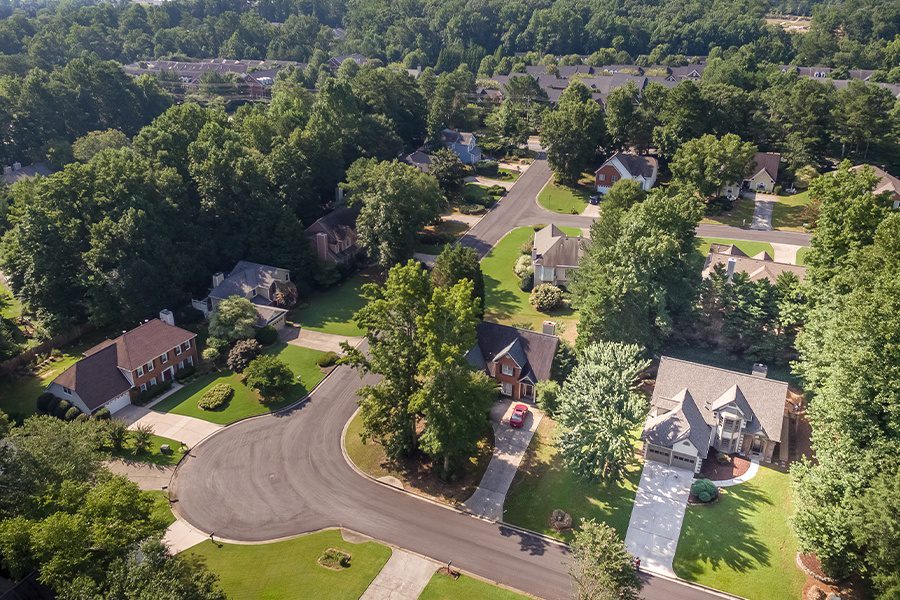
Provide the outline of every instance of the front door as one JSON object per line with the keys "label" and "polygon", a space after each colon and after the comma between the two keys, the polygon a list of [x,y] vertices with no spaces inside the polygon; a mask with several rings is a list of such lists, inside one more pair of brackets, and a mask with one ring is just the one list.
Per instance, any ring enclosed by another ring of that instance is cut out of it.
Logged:
{"label": "front door", "polygon": [[754,438],[751,444],[751,453],[758,454],[762,452],[762,441],[758,438]]}
{"label": "front door", "polygon": [[163,371],[163,381],[169,381],[173,379],[174,375],[174,368],[170,367]]}

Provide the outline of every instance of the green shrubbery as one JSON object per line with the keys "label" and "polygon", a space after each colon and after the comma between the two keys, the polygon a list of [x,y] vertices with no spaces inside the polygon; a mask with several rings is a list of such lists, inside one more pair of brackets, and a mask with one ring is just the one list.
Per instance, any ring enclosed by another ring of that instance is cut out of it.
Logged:
{"label": "green shrubbery", "polygon": [[534,273],[533,272],[532,259],[530,255],[524,254],[519,257],[514,265],[513,269],[517,277],[523,278]]}
{"label": "green shrubbery", "polygon": [[229,369],[237,373],[243,372],[249,365],[252,360],[259,356],[262,351],[262,346],[255,340],[241,340],[236,342],[233,348],[229,351],[226,363]]}
{"label": "green shrubbery", "polygon": [[228,384],[222,383],[214,386],[204,393],[198,402],[198,407],[203,410],[215,410],[225,405],[230,400],[234,393],[234,389]]}
{"label": "green shrubbery", "polygon": [[707,503],[713,501],[718,495],[718,489],[714,483],[708,479],[696,479],[691,486],[691,494],[697,498],[700,502]]}
{"label": "green shrubbery", "polygon": [[49,392],[44,392],[37,397],[36,405],[37,411],[42,414],[48,414],[55,408],[58,401],[57,397]]}
{"label": "green shrubbery", "polygon": [[72,407],[71,403],[68,400],[60,399],[56,406],[52,410],[52,415],[58,418],[63,419],[68,410]]}
{"label": "green shrubbery", "polygon": [[534,288],[530,297],[530,302],[534,308],[541,312],[545,312],[553,310],[557,308],[562,304],[563,298],[563,293],[561,289],[551,284],[541,284]]}
{"label": "green shrubbery", "polygon": [[257,341],[264,346],[268,346],[276,342],[278,338],[278,332],[273,326],[269,325],[257,330],[255,337],[256,341]]}
{"label": "green shrubbery", "polygon": [[329,351],[323,354],[317,358],[316,363],[320,368],[327,368],[335,365],[340,357],[338,353]]}
{"label": "green shrubbery", "polygon": [[63,416],[63,420],[68,421],[74,421],[78,416],[82,414],[81,410],[75,406],[71,406],[66,412]]}
{"label": "green shrubbery", "polygon": [[475,165],[475,169],[477,174],[487,177],[497,177],[499,170],[499,165],[497,161],[491,160],[480,160]]}

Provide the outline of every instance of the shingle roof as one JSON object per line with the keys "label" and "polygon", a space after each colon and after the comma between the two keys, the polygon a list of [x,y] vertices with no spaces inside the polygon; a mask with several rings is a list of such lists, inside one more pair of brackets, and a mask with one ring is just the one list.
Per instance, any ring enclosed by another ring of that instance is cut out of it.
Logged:
{"label": "shingle roof", "polygon": [[92,412],[110,400],[130,389],[131,385],[122,373],[117,367],[118,358],[116,345],[106,345],[80,360],[60,374],[53,382],[61,386],[74,391],[82,400],[88,409]]}
{"label": "shingle roof", "polygon": [[115,339],[104,341],[86,351],[84,356],[89,357],[111,346],[115,346],[117,356],[116,365],[126,370],[131,371],[183,343],[196,337],[196,334],[176,326],[169,325],[157,318],[149,321],[136,328],[124,333]]}
{"label": "shingle roof", "polygon": [[598,171],[604,166],[616,159],[621,163],[631,176],[637,176],[652,177],[658,163],[656,158],[623,152],[617,152],[601,165],[597,170]]}
{"label": "shingle roof", "polygon": [[875,176],[879,178],[873,191],[876,194],[887,193],[891,194],[892,198],[900,198],[900,179],[890,174],[878,167],[871,165],[856,165],[850,169],[856,171],[867,168],[872,170]]}
{"label": "shingle roof", "polygon": [[341,238],[345,233],[346,229],[355,229],[357,219],[361,209],[361,203],[355,203],[351,206],[343,205],[338,207],[314,222],[311,226],[307,228],[307,233],[313,234],[318,233],[325,233],[337,239]]}
{"label": "shingle roof", "polygon": [[773,180],[777,180],[781,156],[779,153],[762,152],[757,152],[753,158],[755,166],[754,175],[760,171],[765,171]]}
{"label": "shingle roof", "polygon": [[556,226],[552,224],[538,231],[534,237],[534,256],[535,262],[549,267],[562,266],[577,266],[583,253],[583,238],[579,236],[568,236]]}
{"label": "shingle roof", "polygon": [[753,257],[749,257],[734,246],[722,246],[723,252],[712,246],[703,269],[703,276],[708,277],[718,264],[727,267],[729,259],[735,259],[735,272],[745,272],[751,281],[758,281],[766,278],[774,284],[783,272],[792,272],[802,281],[805,276],[806,267],[778,262],[774,262],[768,254],[763,252]]}
{"label": "shingle roof", "polygon": [[697,449],[699,454],[703,459],[707,456],[710,442],[711,426],[704,418],[700,408],[691,394],[684,388],[673,398],[674,408],[668,412],[648,419],[642,432],[641,439],[655,445],[670,447],[683,440],[688,439]]}
{"label": "shingle roof", "polygon": [[245,297],[258,287],[267,287],[276,281],[283,281],[288,271],[275,267],[247,261],[239,261],[225,279],[210,292],[209,297],[224,299],[234,295]]}
{"label": "shingle roof", "polygon": [[[509,353],[523,368],[523,372],[533,374],[535,381],[546,380],[550,378],[552,364],[560,340],[555,336],[483,321],[478,324],[477,331],[477,343],[484,362],[491,362],[505,353]],[[470,353],[470,359],[474,360],[478,356]],[[523,365],[520,360],[528,364]]]}

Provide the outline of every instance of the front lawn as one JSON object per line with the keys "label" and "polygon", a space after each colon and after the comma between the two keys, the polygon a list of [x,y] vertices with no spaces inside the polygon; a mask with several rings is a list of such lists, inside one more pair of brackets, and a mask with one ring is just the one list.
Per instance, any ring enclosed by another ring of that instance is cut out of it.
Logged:
{"label": "front lawn", "polygon": [[440,254],[445,247],[459,239],[469,228],[468,224],[462,221],[450,219],[443,219],[435,225],[428,225],[419,235],[415,249],[416,252],[434,255]]}
{"label": "front lawn", "polygon": [[[519,280],[512,269],[518,257],[522,255],[521,247],[534,237],[533,227],[522,227],[509,232],[487,255],[481,263],[485,284],[485,320],[541,331],[543,320],[553,320],[563,327],[557,329],[561,337],[573,342],[576,334],[577,312],[567,307],[548,313],[539,312],[529,303],[530,293],[522,291],[519,287]],[[577,235],[581,233],[580,229],[571,227],[560,227],[564,232],[571,235]]]}
{"label": "front lawn", "polygon": [[464,201],[468,204],[474,204],[488,207],[492,205],[494,201],[489,192],[488,187],[480,184],[470,182],[465,184],[464,191]]}
{"label": "front lawn", "polygon": [[[277,343],[265,349],[264,353],[276,355],[289,366],[295,376],[300,376],[300,381],[292,387],[281,402],[261,403],[257,392],[244,385],[239,374],[226,370],[209,374],[199,377],[158,404],[154,406],[154,410],[198,418],[222,425],[226,425],[241,419],[277,410],[295,402],[303,397],[324,378],[325,374],[316,364],[316,360],[324,353],[320,351],[281,343]],[[199,408],[197,404],[202,395],[215,385],[222,383],[229,384],[234,390],[233,396],[223,408],[215,410],[204,410]]]}
{"label": "front lawn", "polygon": [[142,491],[143,494],[152,498],[153,502],[153,507],[151,513],[152,520],[158,524],[161,531],[167,528],[177,520],[172,512],[167,492],[159,490]]}
{"label": "front lawn", "polygon": [[9,376],[0,378],[0,409],[13,419],[20,422],[36,413],[36,400],[39,395],[44,392],[47,385],[63,371],[80,359],[84,346],[80,346],[76,349],[69,349],[61,352],[58,356],[48,360],[34,372],[20,377]]}
{"label": "front lawn", "polygon": [[[135,454],[133,432],[130,433],[121,450],[109,450],[111,456],[127,461],[132,461],[143,462],[161,466],[172,466],[177,464],[181,459],[184,454],[181,442],[161,436],[152,434],[149,450]],[[161,446],[167,444],[171,449],[171,454],[165,454],[161,452]]]}
{"label": "front lawn", "polygon": [[360,336],[364,333],[353,320],[354,313],[365,305],[365,300],[360,296],[363,283],[374,282],[373,276],[368,273],[360,273],[338,285],[304,299],[307,303],[303,307],[292,309],[288,315],[288,320],[295,322],[304,328],[325,333],[355,337]]}
{"label": "front lawn", "polygon": [[590,195],[597,193],[592,185],[593,177],[585,175],[579,182],[577,186],[573,187],[557,183],[555,180],[551,180],[541,191],[538,196],[538,201],[541,206],[551,211],[563,214],[580,214],[587,206]]}
{"label": "front lawn", "polygon": [[763,467],[755,478],[744,484],[723,489],[721,498],[710,506],[691,506],[687,509],[674,561],[674,570],[679,577],[753,600],[793,600],[800,597],[806,576],[794,564],[798,546],[789,523],[791,511],[790,475]]}
{"label": "front lawn", "polygon": [[749,256],[753,256],[764,251],[774,258],[774,250],[771,244],[767,242],[760,242],[721,238],[699,237],[697,247],[699,252],[705,257],[709,253],[710,245],[714,243],[721,244],[734,244],[739,249]]}
{"label": "front lawn", "polygon": [[[465,575],[461,575],[456,579],[440,573],[435,573],[419,597],[419,600],[461,600],[466,599],[493,600],[512,600],[527,599],[528,597]],[[515,583],[515,576],[510,576],[511,583]]]}
{"label": "front lawn", "polygon": [[432,471],[429,459],[422,455],[407,459],[401,459],[395,463],[389,462],[381,445],[375,441],[363,442],[360,436],[362,429],[362,418],[358,412],[347,427],[344,446],[350,459],[360,470],[373,477],[378,478],[389,476],[399,479],[403,485],[404,489],[451,504],[464,502],[474,493],[492,457],[493,443],[493,429],[486,423],[485,435],[479,442],[476,454],[469,458],[461,473],[451,481],[444,481]]}
{"label": "front lawn", "polygon": [[504,521],[567,541],[572,539],[571,531],[559,532],[548,525],[552,510],[561,509],[573,516],[573,528],[583,519],[593,518],[614,527],[623,540],[628,526],[642,467],[637,455],[629,467],[625,479],[619,482],[605,483],[584,481],[575,476],[564,464],[553,442],[555,423],[548,417],[543,418],[517,473],[506,499],[504,510]]}
{"label": "front lawn", "polygon": [[746,228],[751,225],[755,207],[755,203],[753,199],[747,198],[738,198],[733,202],[731,210],[722,212],[718,214],[706,214],[700,223],[717,224]]}
{"label": "front lawn", "polygon": [[809,192],[806,191],[801,193],[789,196],[779,196],[773,208],[772,221],[772,225],[774,229],[781,230],[798,231],[802,232],[806,230],[803,225],[807,220],[805,210],[811,201],[809,196]]}
{"label": "front lawn", "polygon": [[810,249],[809,247],[801,247],[798,251],[796,257],[796,264],[802,266],[806,266],[806,258],[808,253]]}
{"label": "front lawn", "polygon": [[[391,548],[375,542],[351,543],[343,540],[340,531],[329,530],[275,543],[247,545],[229,544],[218,545],[211,541],[206,541],[186,551],[188,555],[202,559],[208,568],[219,577],[219,584],[230,600],[292,600],[298,598],[314,598],[318,600],[345,600],[360,597],[391,556]],[[351,555],[350,567],[342,570],[332,570],[318,564],[317,559],[329,548],[339,549]]]}
{"label": "front lawn", "polygon": [[495,179],[507,181],[516,181],[520,177],[521,173],[514,170],[509,169],[501,167],[498,169],[498,173]]}

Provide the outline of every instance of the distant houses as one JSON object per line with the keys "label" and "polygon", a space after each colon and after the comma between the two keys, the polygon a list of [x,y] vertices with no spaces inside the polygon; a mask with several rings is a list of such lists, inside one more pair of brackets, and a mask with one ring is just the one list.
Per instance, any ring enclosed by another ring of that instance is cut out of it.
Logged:
{"label": "distant houses", "polygon": [[605,195],[618,180],[627,179],[637,181],[645,191],[649,191],[656,182],[659,168],[657,158],[625,152],[617,152],[603,163],[595,172],[595,182],[597,191]]}
{"label": "distant houses", "polygon": [[870,165],[858,165],[851,168],[851,170],[856,171],[868,168],[878,177],[873,193],[877,195],[885,193],[889,195],[894,209],[900,209],[900,179],[878,167]]}
{"label": "distant houses", "polygon": [[337,264],[349,264],[359,255],[358,236],[356,229],[356,222],[362,206],[358,203],[350,206],[342,205],[315,221],[306,231],[312,249],[318,259],[324,263]]}

